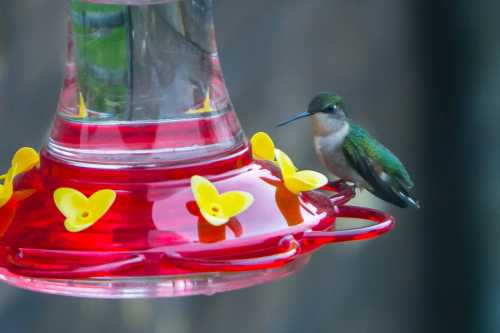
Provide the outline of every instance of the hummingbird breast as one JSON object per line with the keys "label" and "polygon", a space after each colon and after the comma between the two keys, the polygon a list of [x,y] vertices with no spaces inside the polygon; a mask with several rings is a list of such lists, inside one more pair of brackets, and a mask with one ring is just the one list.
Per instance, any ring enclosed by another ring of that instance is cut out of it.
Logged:
{"label": "hummingbird breast", "polygon": [[324,117],[314,117],[313,121],[314,133],[314,141],[316,153],[319,159],[322,163],[332,174],[341,179],[353,182],[357,185],[365,188],[370,187],[354,168],[350,164],[345,155],[343,149],[343,144],[345,139],[349,132],[349,122],[336,119],[324,119]]}

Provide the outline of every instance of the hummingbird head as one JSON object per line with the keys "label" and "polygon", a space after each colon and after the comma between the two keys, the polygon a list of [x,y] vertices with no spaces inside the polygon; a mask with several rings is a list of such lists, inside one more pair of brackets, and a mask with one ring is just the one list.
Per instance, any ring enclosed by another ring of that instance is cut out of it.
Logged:
{"label": "hummingbird head", "polygon": [[303,118],[321,114],[329,117],[343,120],[347,118],[344,109],[344,104],[343,99],[339,96],[334,94],[328,93],[320,93],[311,100],[308,107],[307,111],[299,114],[290,119],[280,123],[277,125],[278,127],[286,125],[296,120]]}
{"label": "hummingbird head", "polygon": [[340,118],[345,118],[344,103],[342,97],[334,94],[328,93],[320,93],[311,100],[308,107],[307,113],[313,115],[317,113],[321,113],[329,115]]}

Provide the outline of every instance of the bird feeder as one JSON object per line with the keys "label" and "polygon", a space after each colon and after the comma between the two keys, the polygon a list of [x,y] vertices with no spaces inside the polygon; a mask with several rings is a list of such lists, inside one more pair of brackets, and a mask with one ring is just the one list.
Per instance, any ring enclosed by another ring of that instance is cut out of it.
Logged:
{"label": "bird feeder", "polygon": [[[69,18],[68,51],[64,83],[50,136],[38,155],[34,150],[23,148],[12,158],[12,167],[5,173],[0,191],[0,278],[11,285],[35,291],[74,296],[109,298],[164,297],[217,293],[269,282],[293,273],[305,265],[313,252],[325,244],[372,238],[390,230],[395,222],[387,214],[371,209],[346,205],[354,194],[352,188],[341,183],[325,185],[313,191],[286,156],[262,158],[257,154],[260,143],[253,150],[241,128],[225,87],[215,43],[212,0],[157,1],[135,0],[82,1],[72,0],[68,2]],[[340,216],[371,220],[371,225],[349,230],[337,230],[335,223]],[[282,154],[272,146],[266,150]]]}

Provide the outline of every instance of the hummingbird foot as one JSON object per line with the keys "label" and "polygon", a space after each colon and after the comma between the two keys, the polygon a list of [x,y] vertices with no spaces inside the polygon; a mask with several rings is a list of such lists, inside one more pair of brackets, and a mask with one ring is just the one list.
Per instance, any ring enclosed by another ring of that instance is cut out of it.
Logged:
{"label": "hummingbird foot", "polygon": [[349,190],[350,191],[356,191],[357,186],[353,183],[345,180],[340,179],[340,180],[331,181],[324,187],[328,187],[330,191],[331,190],[335,191],[336,192],[341,192]]}
{"label": "hummingbird foot", "polygon": [[356,195],[360,195],[363,191],[364,190],[366,190],[362,187],[361,187],[354,185],[356,190]]}

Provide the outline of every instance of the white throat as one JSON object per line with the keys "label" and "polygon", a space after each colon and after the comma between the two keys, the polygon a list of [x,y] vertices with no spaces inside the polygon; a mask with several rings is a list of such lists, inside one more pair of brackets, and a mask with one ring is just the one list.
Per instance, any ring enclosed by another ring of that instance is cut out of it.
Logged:
{"label": "white throat", "polygon": [[334,145],[342,144],[344,139],[349,132],[349,123],[344,119],[339,119],[323,113],[318,113],[313,116],[313,126],[314,136],[317,138],[326,139],[331,142],[328,143]]}
{"label": "white throat", "polygon": [[345,139],[349,132],[350,128],[348,121],[344,119],[335,118],[324,114],[318,114],[313,116],[314,142],[316,153],[321,162],[327,169],[338,177],[346,179],[354,179],[350,173],[343,173],[343,170],[349,170],[347,160],[346,162],[342,147]]}

